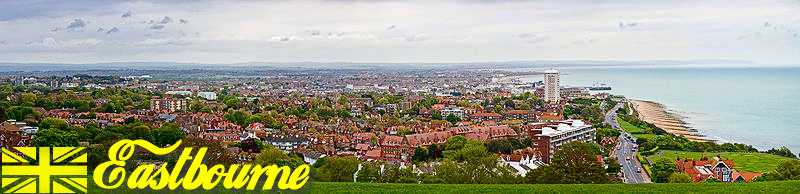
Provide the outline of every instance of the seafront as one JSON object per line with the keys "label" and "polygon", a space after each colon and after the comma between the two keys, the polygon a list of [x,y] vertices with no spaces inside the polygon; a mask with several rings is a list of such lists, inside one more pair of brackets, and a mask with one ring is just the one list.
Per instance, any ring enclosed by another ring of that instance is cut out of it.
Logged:
{"label": "seafront", "polygon": [[682,120],[680,116],[667,110],[662,104],[656,102],[643,100],[635,100],[631,99],[631,106],[638,114],[639,119],[653,124],[671,134],[685,137],[693,141],[711,141],[701,134],[690,129],[687,125],[687,123]]}

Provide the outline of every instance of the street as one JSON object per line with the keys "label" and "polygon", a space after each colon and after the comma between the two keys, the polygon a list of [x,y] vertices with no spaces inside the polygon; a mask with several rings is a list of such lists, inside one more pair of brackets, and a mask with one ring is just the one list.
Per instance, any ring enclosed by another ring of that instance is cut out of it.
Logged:
{"label": "street", "polygon": [[651,183],[650,179],[642,167],[636,156],[636,143],[632,136],[623,130],[616,121],[617,110],[625,105],[625,101],[623,100],[605,114],[605,122],[612,126],[613,128],[621,131],[622,133],[618,138],[618,143],[613,154],[618,160],[622,166],[623,180],[624,183],[634,184],[639,183]]}

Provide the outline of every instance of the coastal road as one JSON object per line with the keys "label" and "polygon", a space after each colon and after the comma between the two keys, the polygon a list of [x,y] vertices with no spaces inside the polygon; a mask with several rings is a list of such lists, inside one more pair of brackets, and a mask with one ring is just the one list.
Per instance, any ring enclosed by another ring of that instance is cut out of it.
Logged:
{"label": "coastal road", "polygon": [[610,125],[615,129],[619,130],[623,133],[618,138],[618,143],[613,154],[622,166],[623,180],[624,183],[634,184],[641,183],[651,183],[649,176],[644,171],[640,163],[636,157],[636,152],[637,146],[633,137],[622,129],[616,121],[617,110],[625,105],[625,99],[607,112],[605,116],[605,122]]}

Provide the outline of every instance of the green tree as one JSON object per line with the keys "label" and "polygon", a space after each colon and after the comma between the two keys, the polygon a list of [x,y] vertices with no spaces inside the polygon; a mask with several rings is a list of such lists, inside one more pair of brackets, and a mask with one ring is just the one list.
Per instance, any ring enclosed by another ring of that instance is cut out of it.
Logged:
{"label": "green tree", "polygon": [[262,165],[270,165],[274,164],[280,166],[288,166],[293,168],[301,165],[304,163],[302,159],[295,155],[289,155],[278,149],[270,146],[266,146],[268,147],[263,150],[256,156],[255,163]]}
{"label": "green tree", "polygon": [[32,144],[36,147],[75,147],[79,146],[78,135],[74,132],[56,129],[44,129],[38,131],[32,140]]}
{"label": "green tree", "polygon": [[787,157],[792,158],[796,158],[798,157],[794,154],[793,154],[791,150],[785,146],[782,146],[782,147],[775,149],[777,148],[773,148],[765,152],[767,153],[775,155]]}
{"label": "green tree", "polygon": [[462,149],[466,143],[468,141],[467,140],[464,136],[458,135],[450,137],[449,137],[446,142],[444,147],[445,149],[443,150],[455,150]]}
{"label": "green tree", "polygon": [[360,170],[358,170],[356,178],[357,182],[373,183],[378,182],[379,182],[381,177],[380,170],[380,164],[376,162],[363,162]]}
{"label": "green tree", "polygon": [[39,128],[46,129],[51,129],[68,130],[70,126],[67,122],[61,119],[49,117],[48,117],[44,119],[39,123]]}
{"label": "green tree", "polygon": [[185,134],[176,123],[164,123],[161,127],[157,129],[152,131],[152,142],[157,145],[162,146],[172,145],[173,144],[184,137]]}
{"label": "green tree", "polygon": [[769,172],[763,175],[765,176],[759,178],[758,180],[766,180],[770,181],[785,180],[800,180],[800,160],[787,160],[782,163],[777,167],[775,171]]}
{"label": "green tree", "polygon": [[562,145],[560,149],[556,151],[549,165],[543,166],[529,172],[527,176],[529,183],[564,184],[610,183],[610,179],[606,174],[606,169],[597,160],[596,155],[588,143],[580,142],[571,142],[566,144]]}
{"label": "green tree", "polygon": [[499,140],[493,140],[487,143],[486,146],[489,152],[498,153],[510,154],[513,151],[514,147],[510,141],[505,139],[501,139]]}
{"label": "green tree", "polygon": [[419,146],[415,148],[414,155],[413,154],[412,160],[416,162],[421,162],[426,161],[429,157],[429,152],[426,148],[420,147]]}
{"label": "green tree", "polygon": [[442,120],[443,118],[440,112],[438,111],[433,111],[431,114],[431,119],[436,120]]}
{"label": "green tree", "polygon": [[453,114],[448,114],[446,118],[446,120],[453,124],[454,124],[461,121],[461,119],[457,116]]}
{"label": "green tree", "polygon": [[671,174],[676,172],[676,168],[674,162],[664,158],[661,158],[654,161],[653,162],[651,169],[652,173],[653,173],[651,178],[654,182],[661,183],[665,183],[669,181],[668,179]]}
{"label": "green tree", "polygon": [[691,183],[692,181],[691,177],[686,174],[682,173],[671,173],[673,174],[669,175],[668,180],[669,183]]}
{"label": "green tree", "polygon": [[612,174],[616,174],[620,172],[622,168],[622,167],[616,158],[608,158],[610,159],[606,160],[607,167],[606,168],[606,173]]}
{"label": "green tree", "polygon": [[249,116],[245,112],[237,110],[235,110],[229,112],[223,116],[225,119],[240,126],[245,127],[248,125],[247,120]]}
{"label": "green tree", "polygon": [[318,171],[317,177],[320,181],[337,182],[352,182],[354,179],[353,175],[356,173],[358,166],[361,162],[356,158],[352,156],[341,157],[339,156],[332,156],[327,158],[323,165],[321,165]]}

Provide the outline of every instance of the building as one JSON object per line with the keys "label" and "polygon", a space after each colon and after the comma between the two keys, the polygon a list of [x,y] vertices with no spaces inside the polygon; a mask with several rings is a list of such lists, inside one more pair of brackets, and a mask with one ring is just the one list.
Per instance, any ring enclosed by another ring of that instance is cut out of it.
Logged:
{"label": "building", "polygon": [[187,110],[188,105],[186,101],[187,100],[182,99],[166,98],[152,98],[151,101],[150,107],[152,111],[161,112],[173,112]]}
{"label": "building", "polygon": [[568,87],[561,89],[561,90],[560,94],[569,99],[588,98],[592,97],[588,89],[584,87]]}
{"label": "building", "polygon": [[461,108],[457,107],[453,107],[451,106],[452,107],[447,107],[443,109],[440,110],[442,116],[445,117],[446,117],[451,114],[459,118],[464,118],[465,113],[464,112]]}
{"label": "building", "polygon": [[216,100],[217,98],[217,96],[215,92],[199,92],[198,91],[197,96],[203,98],[207,100]]}
{"label": "building", "polygon": [[560,91],[559,87],[560,83],[560,75],[558,71],[553,69],[545,71],[544,78],[544,100],[548,102],[558,102],[560,99]]}
{"label": "building", "polygon": [[686,159],[677,159],[675,162],[677,171],[682,172],[690,176],[694,182],[701,182],[710,179],[715,179],[724,182],[750,182],[762,175],[761,173],[749,172],[738,172],[734,167],[734,161],[730,160],[723,160],[719,155],[710,160],[706,157],[701,158],[700,160]]}
{"label": "building", "polygon": [[534,124],[533,127],[529,128],[529,137],[531,137],[534,142],[534,146],[537,151],[541,161],[548,164],[553,155],[562,145],[575,141],[589,142],[594,140],[596,135],[596,130],[590,125],[585,124],[582,120],[566,120],[562,121],[540,124]]}

